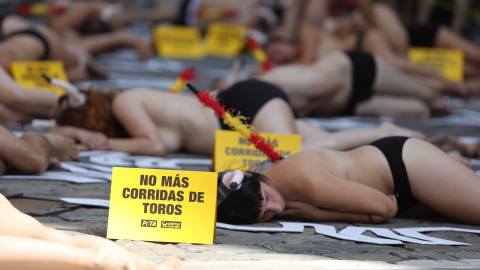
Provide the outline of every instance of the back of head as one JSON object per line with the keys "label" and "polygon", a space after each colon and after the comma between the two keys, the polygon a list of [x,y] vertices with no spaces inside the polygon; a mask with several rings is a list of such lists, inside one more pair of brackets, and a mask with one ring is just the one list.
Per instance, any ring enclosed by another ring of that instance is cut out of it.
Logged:
{"label": "back of head", "polygon": [[126,137],[129,135],[115,117],[112,111],[112,102],[115,96],[119,92],[115,91],[105,91],[94,89],[88,89],[90,90],[81,91],[85,94],[86,100],[85,104],[77,108],[68,107],[56,118],[57,124],[62,125],[73,126],[94,131],[103,132],[108,137]]}
{"label": "back of head", "polygon": [[[248,172],[252,176],[245,176],[239,190],[231,192],[217,208],[217,221],[232,224],[251,224],[257,222],[261,211],[260,209],[262,205],[263,198],[261,192],[260,181],[266,177],[261,174],[253,172]],[[218,185],[220,182],[224,173],[219,173],[218,180]]]}

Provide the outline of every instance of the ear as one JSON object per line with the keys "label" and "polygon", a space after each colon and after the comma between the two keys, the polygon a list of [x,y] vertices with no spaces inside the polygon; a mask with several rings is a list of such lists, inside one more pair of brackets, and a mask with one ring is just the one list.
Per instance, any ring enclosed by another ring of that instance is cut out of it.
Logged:
{"label": "ear", "polygon": [[222,181],[226,187],[232,190],[236,190],[239,189],[243,180],[244,176],[243,172],[238,170],[236,170],[234,171],[225,173],[223,177]]}

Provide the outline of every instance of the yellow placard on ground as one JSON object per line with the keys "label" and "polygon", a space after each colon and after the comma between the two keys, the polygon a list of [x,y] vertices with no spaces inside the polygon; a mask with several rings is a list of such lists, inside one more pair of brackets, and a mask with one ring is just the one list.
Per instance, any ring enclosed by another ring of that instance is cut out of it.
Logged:
{"label": "yellow placard on ground", "polygon": [[[259,150],[258,150],[243,136],[239,132],[226,130],[217,130],[215,136],[214,156],[213,158],[215,171],[219,172],[231,169],[234,170],[248,170],[250,167],[268,158]],[[301,135],[291,135],[267,133],[261,133],[267,142],[272,143],[276,150],[283,156],[286,156],[301,151]]]}
{"label": "yellow placard on ground", "polygon": [[450,80],[455,82],[459,82],[463,81],[464,77],[464,57],[463,53],[459,50],[454,49],[434,48],[429,48],[413,47],[409,49],[408,56],[409,60],[415,63],[420,64],[432,70],[436,70],[446,78]]}
{"label": "yellow placard on ground", "polygon": [[242,26],[232,24],[222,23],[216,22],[211,24],[208,29],[206,37],[206,50],[208,54],[216,56],[227,57],[233,57],[237,56],[245,45],[246,40],[247,28]]}
{"label": "yellow placard on ground", "polygon": [[54,60],[47,60],[43,61],[15,61],[11,63],[10,70],[13,77],[19,85],[28,88],[40,88],[54,92],[60,95],[64,94],[64,90],[47,82],[42,76],[42,73],[51,78],[56,78],[64,81],[68,81],[64,66],[62,61]]}
{"label": "yellow placard on ground", "polygon": [[189,58],[198,59],[205,56],[205,51],[200,32],[197,28],[181,26],[156,26],[153,33],[154,43],[158,54],[163,57],[170,58],[191,59]]}
{"label": "yellow placard on ground", "polygon": [[216,215],[217,173],[133,168],[113,167],[107,234],[107,238],[167,242],[176,242],[206,244],[213,244]]}

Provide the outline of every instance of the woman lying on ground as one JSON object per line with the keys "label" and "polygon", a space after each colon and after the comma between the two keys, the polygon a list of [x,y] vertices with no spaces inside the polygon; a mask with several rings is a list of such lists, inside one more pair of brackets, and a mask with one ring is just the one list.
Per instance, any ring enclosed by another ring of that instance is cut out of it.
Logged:
{"label": "woman lying on ground", "polygon": [[89,53],[79,45],[64,41],[59,35],[49,28],[42,25],[33,23],[21,17],[14,15],[8,15],[0,18],[0,65],[4,70],[9,71],[11,62],[16,61],[56,60],[61,60],[64,64],[67,75],[70,81],[78,81],[87,79],[89,72],[93,75],[105,77],[106,75],[102,68],[94,61]]}
{"label": "woman lying on ground", "polygon": [[[200,154],[211,155],[214,147],[215,130],[230,128],[215,116],[212,110],[203,106],[194,95],[183,95],[146,89],[132,89],[118,94],[91,90],[87,91],[87,102],[85,106],[66,109],[57,120],[59,126],[52,128],[49,132],[57,132],[68,136],[82,143],[91,136],[84,136],[84,130],[101,132],[107,136],[97,138],[86,145],[86,149],[108,149],[142,155],[163,156],[168,152],[182,151]],[[375,129],[342,131],[330,133],[313,125],[305,119],[296,119],[287,97],[277,86],[254,79],[250,79],[235,84],[228,89],[215,94],[219,101],[227,109],[231,108],[247,118],[247,123],[252,125],[259,132],[287,134],[300,134],[302,138],[302,149],[326,148],[344,150],[368,143],[378,138],[396,134],[425,138],[421,133],[399,127],[389,123],[384,123]]]}
{"label": "woman lying on ground", "polygon": [[217,221],[233,224],[263,222],[275,217],[306,221],[323,222],[330,221],[376,223],[385,222],[397,215],[423,215],[436,213],[466,223],[480,225],[480,206],[477,202],[480,195],[480,177],[472,170],[441,151],[430,143],[415,138],[399,137],[388,137],[350,151],[318,150],[302,151],[284,158],[270,167],[259,172],[247,171],[229,171],[219,174],[219,185],[224,179],[228,188],[233,179],[241,188],[230,193],[217,208]]}
{"label": "woman lying on ground", "polygon": [[46,227],[33,218],[19,211],[0,193],[0,216],[4,217],[5,221],[0,223],[0,268],[4,270],[31,269],[39,270],[46,269],[50,270],[61,269],[128,269],[151,270],[181,269],[180,260],[173,256],[168,256],[160,263],[153,262],[129,252],[113,242],[104,238],[92,235],[84,236],[70,236],[61,231]]}
{"label": "woman lying on ground", "polygon": [[295,63],[306,64],[310,64],[335,51],[349,51],[356,50],[379,56],[388,62],[407,73],[427,83],[432,87],[443,93],[447,93],[459,96],[465,96],[469,93],[466,85],[449,81],[436,72],[427,69],[422,66],[409,61],[406,56],[398,54],[380,31],[376,29],[369,29],[361,33],[352,32],[341,37],[336,36],[319,27],[307,23],[303,23],[298,31],[299,35],[297,43],[280,39],[273,40],[265,45],[265,52],[270,60],[274,63],[279,64],[291,64]]}
{"label": "woman lying on ground", "polygon": [[378,116],[388,116],[398,118],[406,118],[417,119],[428,118],[433,114],[448,114],[452,112],[452,108],[444,101],[441,94],[433,88],[396,68],[380,57],[358,51],[332,52],[310,65],[292,64],[280,66],[257,76],[258,79],[277,85],[289,96],[292,106],[301,116],[324,117],[343,115]]}

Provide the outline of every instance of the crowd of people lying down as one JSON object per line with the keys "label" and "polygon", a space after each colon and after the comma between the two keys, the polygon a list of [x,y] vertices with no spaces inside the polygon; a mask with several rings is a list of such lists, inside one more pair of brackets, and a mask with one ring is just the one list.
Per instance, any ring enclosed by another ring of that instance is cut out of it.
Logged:
{"label": "crowd of people lying down", "polygon": [[[416,1],[416,14],[403,9],[403,1],[339,0],[245,1],[221,0],[183,0],[176,7],[166,10],[144,9],[129,1],[79,1],[48,1],[58,12],[45,15],[45,24],[14,13],[14,5],[0,16],[0,123],[29,123],[35,119],[54,119],[56,124],[46,132],[26,131],[19,137],[0,124],[0,175],[10,171],[27,174],[38,174],[65,161],[79,160],[79,150],[109,150],[160,157],[172,152],[212,155],[215,130],[231,129],[209,109],[203,106],[194,95],[168,92],[163,89],[78,89],[74,84],[90,78],[108,79],[108,72],[94,60],[97,54],[121,48],[135,50],[140,60],[155,57],[152,45],[128,31],[128,25],[138,21],[149,22],[152,27],[159,24],[193,26],[204,32],[212,22],[218,21],[246,26],[254,34],[274,68],[268,70],[233,64],[228,76],[217,80],[209,93],[223,106],[241,112],[246,122],[259,132],[302,135],[302,151],[274,162],[264,162],[246,171],[227,171],[218,173],[218,186],[229,192],[218,202],[217,221],[236,224],[262,222],[275,218],[323,222],[330,221],[381,223],[399,215],[442,215],[464,223],[480,225],[480,203],[480,180],[468,160],[479,155],[479,143],[465,143],[454,136],[444,134],[428,137],[418,131],[385,122],[372,129],[352,129],[332,132],[313,124],[307,119],[337,116],[384,116],[406,119],[424,119],[453,113],[453,108],[445,101],[445,96],[464,98],[480,95],[480,48],[463,35],[461,22],[468,18],[452,12],[450,21],[433,22],[431,1]],[[15,269],[20,265],[26,269],[50,269],[51,262],[74,269],[96,263],[100,269],[121,269],[125,265],[148,269],[179,269],[178,259],[169,257],[160,265],[138,258],[105,239],[94,237],[70,237],[42,225],[17,210],[1,195],[0,210],[14,222],[0,224],[0,269]],[[46,79],[65,90],[64,95],[38,89],[27,89],[16,82],[10,74],[10,64],[15,61],[50,60],[62,60],[70,83],[53,78]],[[464,81],[454,82],[423,66],[409,61],[407,54],[411,46],[458,49],[464,54]],[[38,254],[34,262],[47,255],[48,264],[34,263],[26,265],[18,255],[19,250],[24,254]],[[218,10],[216,19],[206,15],[212,9]],[[74,259],[76,252],[84,255],[81,263]],[[465,1],[450,1],[457,6]],[[33,252],[24,252],[27,245]]]}

